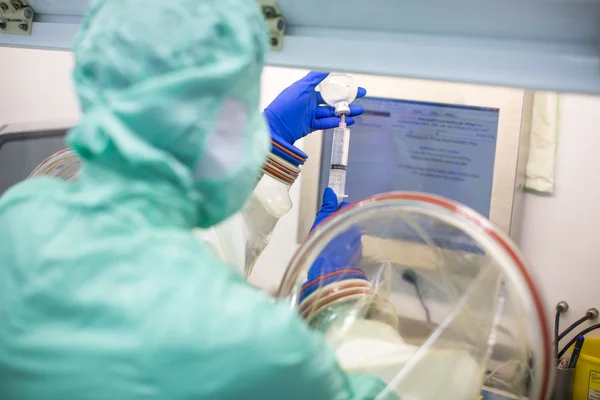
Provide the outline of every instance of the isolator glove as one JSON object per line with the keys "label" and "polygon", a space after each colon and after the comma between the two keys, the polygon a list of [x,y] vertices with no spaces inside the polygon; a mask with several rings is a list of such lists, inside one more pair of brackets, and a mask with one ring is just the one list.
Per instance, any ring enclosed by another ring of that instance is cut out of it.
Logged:
{"label": "isolator glove", "polygon": [[[361,258],[362,252],[361,232],[358,227],[354,226],[346,231],[339,234],[328,244],[311,267],[311,274],[318,275],[322,273],[317,271],[328,271],[357,265]],[[342,202],[338,208],[337,196],[331,188],[326,188],[323,195],[323,201],[311,231],[315,229],[323,221],[339,210],[349,205],[347,202]]]}

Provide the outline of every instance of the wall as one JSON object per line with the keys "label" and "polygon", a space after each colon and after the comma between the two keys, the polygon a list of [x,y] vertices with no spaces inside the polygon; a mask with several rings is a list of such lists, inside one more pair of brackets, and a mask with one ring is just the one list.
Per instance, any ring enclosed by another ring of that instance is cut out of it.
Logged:
{"label": "wall", "polygon": [[[552,197],[539,197],[531,195],[526,196],[521,248],[536,271],[551,310],[558,300],[566,300],[572,305],[565,322],[574,320],[591,306],[600,307],[599,273],[596,268],[600,259],[600,236],[595,228],[600,225],[600,186],[596,184],[600,165],[598,150],[600,146],[600,98],[566,95],[561,99],[560,128],[560,143],[558,149],[556,194]],[[3,90],[0,100],[0,125],[7,122],[23,122],[73,118],[78,115],[78,107],[70,82],[71,55],[66,53],[8,49],[0,48],[0,86]],[[296,206],[278,225],[269,246],[261,258],[252,277],[253,282],[270,290],[275,289],[287,263],[297,247],[295,243],[298,211]],[[267,104],[287,85],[303,75],[303,71],[268,68],[263,77],[263,107]],[[296,205],[299,197],[299,184],[295,184],[290,193]]]}
{"label": "wall", "polygon": [[31,122],[75,119],[79,114],[78,103],[72,88],[70,72],[73,64],[71,53],[0,48],[0,126],[7,122]]}
{"label": "wall", "polygon": [[575,95],[565,95],[560,98],[559,129],[559,140],[556,171],[556,191],[553,197],[526,196],[520,248],[536,271],[551,307],[561,300],[567,300],[571,307],[562,326],[567,327],[566,322],[573,321],[584,315],[586,310],[591,307],[600,308],[600,231],[600,178],[600,98]]}

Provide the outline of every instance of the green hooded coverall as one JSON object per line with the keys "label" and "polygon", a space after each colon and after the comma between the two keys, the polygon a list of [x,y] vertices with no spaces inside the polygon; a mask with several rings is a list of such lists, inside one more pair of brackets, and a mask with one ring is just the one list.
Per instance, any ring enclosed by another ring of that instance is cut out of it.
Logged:
{"label": "green hooded coverall", "polygon": [[193,235],[192,228],[213,226],[239,210],[252,190],[269,147],[269,133],[259,109],[260,84],[267,34],[256,2],[247,0],[107,0],[94,2],[74,45],[74,82],[84,112],[79,125],[70,131],[67,141],[84,162],[78,183],[41,178],[17,184],[0,199],[0,400],[256,399],[315,400],[374,399],[385,384],[370,376],[347,376],[338,366],[333,352],[319,333],[313,332],[287,304],[275,302],[253,287]]}

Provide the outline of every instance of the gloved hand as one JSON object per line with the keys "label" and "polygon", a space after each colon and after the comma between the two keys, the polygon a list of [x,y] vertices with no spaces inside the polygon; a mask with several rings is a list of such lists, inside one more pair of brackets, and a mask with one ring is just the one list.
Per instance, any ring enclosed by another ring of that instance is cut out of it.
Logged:
{"label": "gloved hand", "polygon": [[337,210],[349,205],[349,202],[342,202],[338,207],[338,201],[337,197],[335,193],[331,188],[327,187],[324,191],[322,205],[316,216],[315,222],[311,228],[311,231],[325,219],[337,211]]}
{"label": "gloved hand", "polygon": [[[359,263],[362,256],[362,246],[361,239],[362,235],[360,229],[356,226],[352,226],[347,230],[339,234],[328,244],[311,267],[311,270],[316,269],[320,271],[328,270],[332,268],[336,269],[351,266],[355,266]],[[326,188],[324,192],[322,205],[311,230],[315,229],[322,221],[340,209],[350,204],[344,201],[338,208],[337,196],[331,188]]]}
{"label": "gloved hand", "polygon": [[[338,127],[341,118],[335,116],[333,107],[322,105],[326,104],[321,95],[314,90],[330,73],[326,73],[313,71],[284,90],[263,112],[272,134],[280,137],[290,144],[314,131]],[[364,107],[357,105],[350,105],[350,114],[346,119],[347,125],[351,125],[355,122],[352,117],[364,113]],[[358,88],[357,98],[365,97],[366,93],[365,88]]]}

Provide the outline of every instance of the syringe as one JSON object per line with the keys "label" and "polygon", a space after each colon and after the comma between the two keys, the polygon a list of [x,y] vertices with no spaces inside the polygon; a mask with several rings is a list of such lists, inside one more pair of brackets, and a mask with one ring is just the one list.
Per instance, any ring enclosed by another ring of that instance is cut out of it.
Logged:
{"label": "syringe", "polygon": [[341,121],[338,127],[333,130],[333,140],[329,180],[328,186],[333,189],[337,196],[339,205],[347,196],[345,193],[345,188],[347,168],[349,148],[349,142],[350,130],[346,125],[346,116],[341,113]]}

